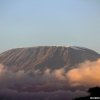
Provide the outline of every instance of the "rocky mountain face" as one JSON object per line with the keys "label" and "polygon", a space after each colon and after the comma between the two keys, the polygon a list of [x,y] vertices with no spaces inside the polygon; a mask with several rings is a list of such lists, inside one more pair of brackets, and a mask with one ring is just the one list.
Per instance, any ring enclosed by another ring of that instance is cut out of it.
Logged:
{"label": "rocky mountain face", "polygon": [[83,62],[87,60],[93,61],[98,59],[99,57],[100,59],[100,54],[99,54],[92,50],[85,48],[77,47],[73,46],[69,47],[57,46],[38,46],[40,47],[23,48],[19,48],[10,50],[0,54],[0,63],[6,66],[7,66],[8,69],[11,69],[15,71],[22,70],[29,71],[27,70],[39,69],[43,70],[47,68],[50,68],[51,70],[60,68],[65,67],[67,69],[69,69],[78,64]]}

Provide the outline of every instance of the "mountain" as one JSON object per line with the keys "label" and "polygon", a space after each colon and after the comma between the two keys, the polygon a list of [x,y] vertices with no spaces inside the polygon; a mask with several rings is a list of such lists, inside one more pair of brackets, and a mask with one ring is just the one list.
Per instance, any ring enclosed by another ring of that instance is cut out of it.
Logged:
{"label": "mountain", "polygon": [[60,68],[65,67],[67,69],[69,69],[78,64],[83,62],[87,60],[93,61],[98,59],[99,57],[100,59],[100,54],[99,54],[96,52],[92,50],[85,48],[77,47],[73,46],[69,47],[59,46],[38,46],[40,47],[23,48],[18,48],[7,51],[0,54],[0,63],[6,66],[8,66],[6,67],[15,71],[22,70],[28,71],[29,70],[36,69],[40,68],[39,69],[43,70],[47,68],[50,68],[51,70]]}

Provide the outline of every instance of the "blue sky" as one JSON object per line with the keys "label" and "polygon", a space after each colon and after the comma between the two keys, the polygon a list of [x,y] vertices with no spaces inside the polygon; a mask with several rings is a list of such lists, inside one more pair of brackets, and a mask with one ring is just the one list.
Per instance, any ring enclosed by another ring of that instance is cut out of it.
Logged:
{"label": "blue sky", "polygon": [[100,53],[100,4],[100,0],[0,0],[0,52],[13,48],[23,47],[27,47],[43,45],[71,45],[85,47],[98,51]]}

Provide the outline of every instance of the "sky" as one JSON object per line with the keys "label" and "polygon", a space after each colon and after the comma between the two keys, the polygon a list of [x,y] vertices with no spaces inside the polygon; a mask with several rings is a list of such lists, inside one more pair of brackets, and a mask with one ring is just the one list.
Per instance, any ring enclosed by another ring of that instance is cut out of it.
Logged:
{"label": "sky", "polygon": [[0,52],[1,52],[14,48],[28,47],[39,46],[44,45],[42,46],[49,45],[60,45],[77,46],[86,47],[94,50],[100,53],[100,4],[100,0],[0,0]]}

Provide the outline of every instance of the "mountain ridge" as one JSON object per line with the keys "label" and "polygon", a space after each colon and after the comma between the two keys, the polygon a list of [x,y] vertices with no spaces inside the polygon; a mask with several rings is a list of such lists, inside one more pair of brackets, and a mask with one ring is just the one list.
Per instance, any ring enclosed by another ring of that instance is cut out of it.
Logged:
{"label": "mountain ridge", "polygon": [[4,52],[0,54],[0,63],[1,63],[9,68],[13,69],[14,71],[23,70],[23,69],[27,71],[27,70],[31,70],[35,68],[36,69],[45,70],[43,69],[49,68],[53,70],[54,69],[56,69],[64,67],[67,69],[72,67],[73,66],[74,66],[87,60],[93,61],[98,59],[99,57],[100,59],[100,54],[99,54],[96,52],[92,50],[86,48],[73,46],[36,46],[38,47],[21,48],[12,49]]}

